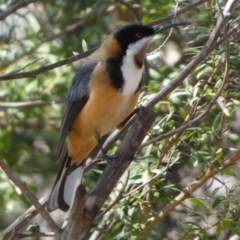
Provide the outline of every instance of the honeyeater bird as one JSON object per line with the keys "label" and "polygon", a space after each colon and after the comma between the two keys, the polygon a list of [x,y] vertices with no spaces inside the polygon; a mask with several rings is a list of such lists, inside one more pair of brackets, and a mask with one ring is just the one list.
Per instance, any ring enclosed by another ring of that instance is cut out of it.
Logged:
{"label": "honeyeater bird", "polygon": [[[176,26],[185,25],[185,23],[175,23],[165,26],[154,28],[139,24],[128,25],[121,28],[110,34],[97,50],[91,54],[83,65],[77,72],[72,81],[67,100],[63,113],[60,132],[60,138],[58,154],[58,159],[63,158],[63,163],[52,191],[47,206],[48,211],[52,211],[58,208],[66,212],[72,206],[75,195],[75,192],[81,181],[84,169],[83,164],[84,160],[88,157],[91,152],[99,143],[99,139],[117,128],[133,111],[139,95],[145,57],[151,40],[158,33]],[[67,152],[64,152],[65,139],[68,138],[68,143]]]}

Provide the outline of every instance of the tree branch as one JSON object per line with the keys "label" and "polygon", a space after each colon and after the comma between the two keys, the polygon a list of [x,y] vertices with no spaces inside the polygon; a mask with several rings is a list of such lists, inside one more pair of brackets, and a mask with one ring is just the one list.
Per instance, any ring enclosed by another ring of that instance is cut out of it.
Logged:
{"label": "tree branch", "polygon": [[207,0],[200,0],[196,1],[190,4],[176,12],[164,18],[158,19],[146,25],[150,26],[154,26],[171,21],[174,17],[177,17],[191,10],[204,3],[205,2],[209,1]]}
{"label": "tree branch", "polygon": [[11,6],[5,10],[5,11],[0,14],[0,20],[2,20],[6,18],[8,16],[12,14],[18,10],[19,9],[28,5],[29,4],[39,1],[40,0],[23,0],[19,2],[12,6]]}
{"label": "tree branch", "polygon": [[[3,234],[3,240],[7,240],[11,238],[14,234],[24,226],[30,222],[32,218],[33,218],[38,214],[39,214],[38,210],[33,206],[31,206],[28,210],[19,217],[9,226],[2,232]],[[49,194],[47,194],[39,200],[39,204],[41,204],[44,208],[49,198]]]}
{"label": "tree branch", "polygon": [[13,79],[28,78],[35,78],[37,75],[42,73],[53,69],[64,65],[78,60],[88,56],[94,51],[97,49],[95,48],[93,49],[92,49],[83,53],[79,54],[75,56],[70,57],[64,60],[51,64],[44,66],[32,71],[19,73],[11,74],[11,73],[4,75],[0,76],[0,81],[13,80]]}
{"label": "tree branch", "polygon": [[42,216],[48,224],[52,231],[54,231],[55,235],[58,236],[60,232],[60,230],[56,224],[50,216],[48,212],[45,210],[44,206],[40,204],[37,198],[30,192],[25,183],[20,180],[8,167],[1,159],[0,161],[0,166],[1,168],[12,182],[13,182],[15,186],[17,186],[28,199],[35,207],[37,210]]}
{"label": "tree branch", "polygon": [[15,237],[17,238],[15,239],[19,239],[24,238],[24,239],[28,237],[30,238],[31,237],[53,237],[56,235],[52,232],[45,232],[33,233],[29,233],[25,232],[27,233],[17,233]]}
{"label": "tree branch", "polygon": [[27,108],[43,106],[53,105],[59,103],[63,103],[67,100],[65,99],[57,99],[59,100],[44,101],[40,100],[28,102],[0,102],[0,109],[15,108]]}

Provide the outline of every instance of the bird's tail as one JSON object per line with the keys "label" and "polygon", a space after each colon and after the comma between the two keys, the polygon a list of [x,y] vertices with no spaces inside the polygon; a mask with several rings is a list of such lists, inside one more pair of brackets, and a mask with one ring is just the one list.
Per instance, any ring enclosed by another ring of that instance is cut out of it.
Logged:
{"label": "bird's tail", "polygon": [[74,164],[70,165],[71,159],[67,152],[65,156],[65,157],[53,188],[48,201],[47,206],[47,210],[50,212],[55,210],[58,208],[62,210],[63,211],[67,211],[73,204],[74,199],[77,188],[80,184],[83,176],[84,170],[84,163],[82,163],[78,165]]}

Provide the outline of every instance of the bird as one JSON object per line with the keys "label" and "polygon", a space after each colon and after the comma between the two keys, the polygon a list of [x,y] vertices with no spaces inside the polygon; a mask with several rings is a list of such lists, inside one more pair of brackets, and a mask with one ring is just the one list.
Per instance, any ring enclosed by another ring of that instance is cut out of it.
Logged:
{"label": "bird", "polygon": [[[68,211],[73,204],[76,190],[80,184],[84,171],[84,162],[96,146],[101,143],[100,139],[119,127],[131,115],[137,102],[140,91],[145,57],[151,41],[156,34],[168,29],[187,24],[179,22],[166,25],[154,28],[150,26],[139,24],[132,24],[121,27],[109,35],[99,48],[90,55],[82,66],[76,73],[72,80],[67,99],[63,112],[60,130],[60,137],[57,158],[63,160],[61,167],[47,203],[47,210],[50,212],[59,209],[63,211]],[[67,138],[68,140],[67,150],[64,146]]]}

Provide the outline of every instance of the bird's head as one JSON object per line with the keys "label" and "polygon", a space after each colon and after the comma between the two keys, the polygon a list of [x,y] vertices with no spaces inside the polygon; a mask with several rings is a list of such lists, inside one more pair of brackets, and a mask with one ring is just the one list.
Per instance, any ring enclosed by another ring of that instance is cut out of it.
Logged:
{"label": "bird's head", "polygon": [[134,24],[125,26],[115,31],[112,35],[112,37],[116,40],[120,47],[121,51],[123,55],[128,54],[133,54],[135,57],[136,63],[141,66],[143,63],[150,43],[153,37],[157,34],[165,30],[175,27],[183,25],[187,25],[187,23],[174,23],[172,24],[171,24],[155,28],[153,28],[149,26],[138,24]]}

